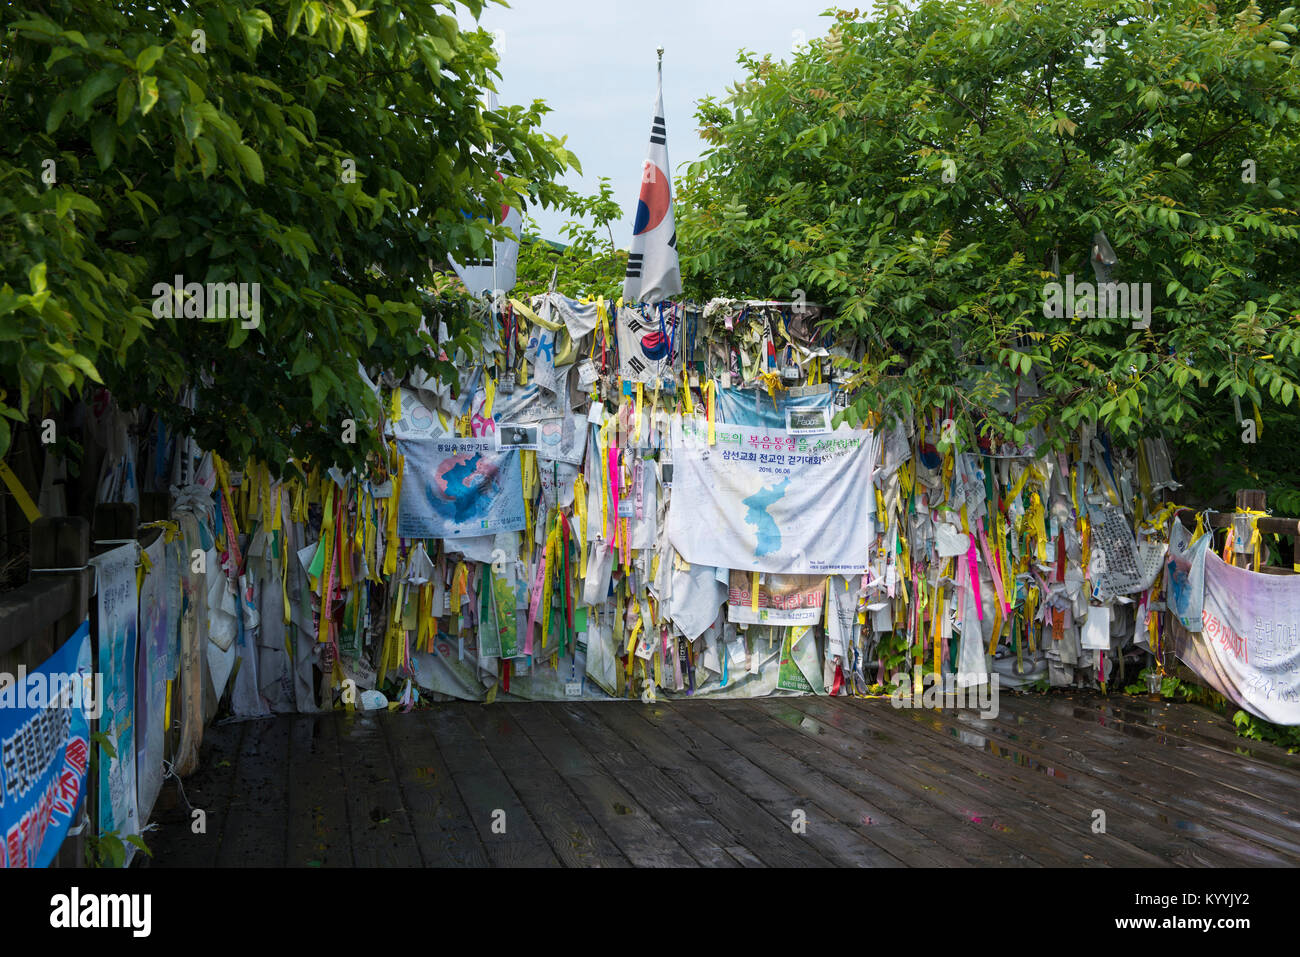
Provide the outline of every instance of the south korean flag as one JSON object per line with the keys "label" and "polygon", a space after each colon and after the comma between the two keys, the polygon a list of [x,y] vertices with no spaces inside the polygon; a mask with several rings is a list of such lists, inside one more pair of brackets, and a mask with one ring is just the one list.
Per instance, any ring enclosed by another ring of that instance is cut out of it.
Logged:
{"label": "south korean flag", "polygon": [[679,351],[677,341],[679,321],[677,305],[670,303],[664,303],[657,306],[624,306],[618,309],[616,318],[619,354],[619,373],[624,380],[651,384],[674,377]]}
{"label": "south korean flag", "polygon": [[662,93],[662,63],[660,63],[659,82],[646,159],[643,163],[639,196],[634,218],[633,236],[629,250],[623,297],[626,303],[656,304],[681,293],[682,286],[676,241],[670,168],[666,144],[666,132]]}

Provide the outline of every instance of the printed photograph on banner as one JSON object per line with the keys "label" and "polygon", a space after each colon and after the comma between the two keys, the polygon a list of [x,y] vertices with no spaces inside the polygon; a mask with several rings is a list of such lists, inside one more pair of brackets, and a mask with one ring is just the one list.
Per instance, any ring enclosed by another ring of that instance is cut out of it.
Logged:
{"label": "printed photograph on banner", "polygon": [[407,538],[451,538],[476,537],[501,531],[520,531],[525,524],[520,456],[515,449],[497,450],[494,437],[448,439],[398,440],[399,451],[406,458],[406,470],[401,486],[397,524],[398,535]]}
{"label": "printed photograph on banner", "polygon": [[499,423],[495,433],[496,449],[538,450],[538,425]]}
{"label": "printed photograph on banner", "polygon": [[818,409],[828,409],[834,414],[833,398],[843,392],[834,392],[828,387],[820,390],[795,394],[795,390],[778,391],[774,397],[761,388],[722,388],[718,390],[718,414],[721,420],[731,424],[790,431],[786,412],[792,409],[802,411]]}
{"label": "printed photograph on banner", "polygon": [[795,435],[809,435],[827,433],[831,432],[831,414],[829,408],[786,408],[786,429],[788,433]]}
{"label": "printed photograph on banner", "polygon": [[822,619],[826,587],[825,576],[760,574],[757,604],[753,599],[753,574],[733,569],[730,574],[727,608],[728,620],[739,623],[756,623],[778,625],[814,625]]}

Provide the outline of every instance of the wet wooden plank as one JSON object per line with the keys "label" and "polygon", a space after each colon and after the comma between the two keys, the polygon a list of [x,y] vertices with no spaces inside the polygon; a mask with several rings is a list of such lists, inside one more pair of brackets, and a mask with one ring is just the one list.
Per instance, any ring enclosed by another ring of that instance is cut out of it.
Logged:
{"label": "wet wooden plank", "polygon": [[735,702],[736,722],[755,729],[764,743],[789,755],[816,764],[826,776],[856,796],[868,800],[885,814],[887,820],[900,822],[925,835],[922,847],[937,856],[944,866],[984,866],[995,860],[1000,864],[1034,866],[1024,857],[990,845],[989,839],[964,820],[959,820],[876,774],[869,766],[869,747],[849,745],[849,752],[829,747],[818,737],[825,729],[818,725],[811,736],[791,727],[791,720],[804,724],[810,720],[778,703],[760,705],[756,710],[749,702]]}
{"label": "wet wooden plank", "polygon": [[742,789],[732,784],[695,756],[674,745],[636,714],[640,703],[617,707],[585,706],[613,731],[632,743],[655,764],[681,791],[698,804],[708,809],[708,814],[738,838],[737,842],[770,867],[829,867],[831,862],[791,829],[788,816],[785,822],[776,820]]}
{"label": "wet wooden plank", "polygon": [[1134,717],[1137,723],[1173,732],[1184,738],[1213,746],[1234,757],[1246,757],[1255,765],[1279,768],[1292,778],[1300,772],[1300,754],[1290,754],[1272,742],[1258,741],[1237,735],[1229,717],[1197,704],[1177,701],[1152,701],[1128,695],[1111,695],[1097,699],[1103,706]]}
{"label": "wet wooden plank", "polygon": [[1215,783],[1225,790],[1234,791],[1261,804],[1289,804],[1297,776],[1289,771],[1250,760],[1247,756],[1185,738],[1173,730],[1116,713],[1105,697],[1095,696],[1047,695],[1036,701],[1034,696],[1011,696],[1008,705],[1013,714],[1024,714],[1029,722],[1065,722],[1079,730],[1086,728],[1091,739],[1118,750],[1139,750],[1150,755],[1157,763]]}
{"label": "wet wooden plank", "polygon": [[1185,745],[1204,749],[1207,772],[1212,768],[1223,769],[1226,780],[1235,780],[1243,775],[1260,787],[1276,786],[1283,792],[1289,792],[1300,774],[1300,761],[1274,745],[1236,736],[1226,719],[1208,710],[1189,704],[1144,702],[1128,696],[1097,697],[1096,708],[1123,725],[1148,731],[1166,743],[1173,740]]}
{"label": "wet wooden plank", "polygon": [[178,792],[172,799],[167,792],[176,788],[175,780],[165,780],[158,804],[170,804],[165,815],[156,809],[155,818],[159,825],[159,831],[143,836],[154,857],[141,863],[150,866],[190,866],[208,868],[215,866],[230,806],[243,737],[249,722],[229,722],[211,726],[205,730],[198,770],[182,780],[185,797],[193,809],[202,812],[203,833],[194,833],[195,819]]}
{"label": "wet wooden plank", "polygon": [[909,758],[908,764],[919,776],[918,781],[929,788],[925,794],[935,800],[947,795],[960,802],[974,802],[981,809],[967,811],[973,824],[988,824],[996,835],[1037,858],[1049,854],[1070,866],[1091,867],[1159,863],[1159,858],[1133,847],[1111,847],[1106,860],[1097,854],[1086,828],[1091,819],[1078,807],[1079,819],[1039,803],[1037,796],[1008,786],[1005,769],[994,759],[981,755],[979,760],[966,763],[955,741],[934,736],[899,718],[903,712],[884,700],[839,701],[821,698],[799,698],[794,706],[820,720],[838,720],[841,727],[865,730],[881,730],[894,735]]}
{"label": "wet wooden plank", "polygon": [[390,716],[387,737],[404,804],[409,811],[415,838],[424,864],[431,867],[483,867],[490,863],[486,850],[438,746],[431,722],[425,719],[423,713]]}
{"label": "wet wooden plank", "polygon": [[549,842],[552,850],[564,865],[577,867],[627,867],[630,863],[592,816],[581,804],[572,790],[536,747],[515,718],[500,708],[488,707],[467,712],[468,720],[485,742],[488,750]]}
{"label": "wet wooden plank", "polygon": [[286,865],[292,867],[349,867],[354,865],[352,838],[345,795],[347,781],[339,750],[337,713],[328,713],[320,715],[302,714],[279,719],[289,723],[288,808]]}
{"label": "wet wooden plank", "polygon": [[712,737],[773,777],[794,789],[804,789],[815,797],[816,807],[823,808],[836,821],[847,827],[860,830],[862,836],[898,860],[911,866],[939,866],[950,863],[950,857],[919,831],[905,824],[885,810],[827,776],[822,770],[782,750],[734,717],[733,710],[692,705],[679,708],[680,718],[697,723]]}
{"label": "wet wooden plank", "polygon": [[766,866],[756,857],[745,848],[738,846],[732,846],[724,849],[727,853],[736,862],[731,866],[737,866],[751,868],[762,868]]}
{"label": "wet wooden plank", "polygon": [[[567,703],[531,715],[523,727],[555,768],[566,767],[566,779],[587,808],[635,866],[736,866],[735,859],[722,848],[737,843],[736,838],[683,796],[662,773],[647,764],[643,757],[620,741],[618,751],[600,747],[617,739],[606,727]],[[604,705],[613,708],[629,706],[621,701]],[[511,706],[516,713],[531,706]]]}
{"label": "wet wooden plank", "polygon": [[483,739],[470,724],[466,712],[482,705],[454,703],[441,706],[419,714],[428,717],[440,749],[491,862],[496,866],[519,867],[559,867],[561,863],[508,779],[488,752]]}
{"label": "wet wooden plank", "polygon": [[902,859],[882,848],[857,828],[857,822],[851,818],[847,822],[825,809],[822,792],[808,767],[803,766],[804,774],[793,782],[783,781],[712,733],[710,729],[730,722],[704,703],[680,700],[667,705],[642,706],[633,712],[661,733],[675,737],[679,744],[723,779],[739,788],[766,810],[782,825],[805,839],[827,860],[842,866],[902,867]]}
{"label": "wet wooden plank", "polygon": [[[587,703],[449,704],[409,714],[291,716],[214,726],[205,736],[202,766],[185,781],[186,794],[207,814],[208,834],[192,835],[183,805],[159,810],[160,830],[149,839],[159,866],[384,864],[723,866],[1078,864],[1081,849],[1107,864],[1275,865],[1300,863],[1300,814],[1294,800],[1300,772],[1256,742],[1240,755],[1225,721],[1191,706],[1168,706],[1119,697],[1003,694],[998,718],[984,721],[969,712],[895,710],[885,701],[812,698]],[[1099,846],[1086,828],[1094,807],[1108,811],[1107,839]],[[807,833],[798,836],[789,828],[794,808],[807,812]],[[507,834],[492,833],[492,810],[505,811]]]}
{"label": "wet wooden plank", "polygon": [[792,706],[798,699],[786,699],[749,702],[754,715],[780,724],[804,738],[816,740],[825,747],[857,763],[862,775],[891,784],[906,797],[895,808],[900,815],[913,815],[918,804],[931,811],[923,832],[967,861],[980,866],[1061,866],[1068,862],[1039,835],[1017,831],[1014,835],[1004,820],[1021,809],[999,806],[988,794],[972,793],[952,780],[929,780],[913,766],[918,756],[903,748],[895,737],[877,732],[857,738],[843,731],[847,717],[833,717],[824,723]]}
{"label": "wet wooden plank", "polygon": [[289,722],[276,718],[249,720],[242,739],[232,790],[228,813],[221,823],[222,838],[215,862],[216,867],[281,867],[285,865],[287,844]]}
{"label": "wet wooden plank", "polygon": [[[1011,761],[963,738],[967,730],[947,723],[958,716],[956,710],[896,709],[880,701],[845,698],[842,704],[863,720],[863,727],[888,727],[905,741],[909,750],[935,755],[935,760],[954,773],[976,779],[1009,803],[1019,802],[1025,809],[1019,823],[1032,829],[1053,832],[1089,865],[1099,861],[1114,866],[1158,866],[1169,861],[1143,844],[1126,839],[1112,830],[1096,834],[1092,829],[1097,800],[1080,794],[1074,774],[1035,760]],[[1147,831],[1147,839],[1169,840],[1158,832]],[[1170,847],[1170,857],[1181,848]]]}
{"label": "wet wooden plank", "polygon": [[1288,844],[1300,839],[1300,823],[1289,795],[1295,787],[1278,792],[1271,786],[1261,788],[1259,779],[1249,777],[1245,770],[1252,763],[1242,756],[1232,756],[1226,769],[1212,766],[1200,759],[1195,748],[1169,736],[1117,721],[1104,709],[1050,695],[1039,703],[1016,699],[1009,703],[1011,714],[1032,724],[1036,734],[1051,731],[1085,737],[1085,747],[1103,756],[1111,754],[1120,765],[1135,767],[1141,762],[1144,775],[1157,785],[1152,792],[1173,801],[1200,799],[1192,809],[1196,814],[1220,815],[1230,822],[1251,826],[1244,818],[1252,818],[1267,831]]}
{"label": "wet wooden plank", "polygon": [[[1294,820],[1290,818],[1292,802],[1283,804],[1203,776],[1193,760],[1180,757],[1179,749],[1149,736],[1126,735],[1117,731],[1108,715],[1049,696],[1038,703],[1019,697],[1003,707],[1024,728],[1032,728],[1032,737],[1077,746],[1079,751],[1094,765],[1133,773],[1143,782],[1135,795],[1159,808],[1166,821],[1236,855],[1240,864],[1281,863],[1300,859]],[[1206,829],[1204,836],[1195,830],[1199,825]]]}
{"label": "wet wooden plank", "polygon": [[339,756],[347,782],[345,796],[355,864],[360,867],[417,867],[423,864],[409,811],[404,804],[396,770],[391,759],[384,729],[395,716],[385,713],[341,712],[337,718]]}
{"label": "wet wooden plank", "polygon": [[971,714],[946,711],[932,717],[948,725],[948,731],[966,743],[986,749],[990,753],[1017,766],[1039,765],[1044,772],[1057,777],[1106,813],[1106,833],[1130,835],[1134,844],[1148,848],[1171,864],[1198,866],[1234,866],[1241,863],[1242,839],[1186,819],[1166,805],[1153,801],[1143,781],[1130,775],[1130,769],[1099,759],[1099,749],[1089,748],[1088,756],[1064,743],[1058,744],[1041,729],[1032,736],[1021,734],[1008,721],[982,720]]}

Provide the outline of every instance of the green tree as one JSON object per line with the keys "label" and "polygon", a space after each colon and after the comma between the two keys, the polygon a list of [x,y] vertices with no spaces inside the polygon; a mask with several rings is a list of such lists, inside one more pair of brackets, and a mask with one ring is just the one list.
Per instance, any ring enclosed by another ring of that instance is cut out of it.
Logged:
{"label": "green tree", "polygon": [[531,219],[526,219],[518,263],[516,296],[529,296],[545,292],[555,272],[558,291],[574,298],[603,296],[608,300],[617,300],[621,293],[626,270],[626,250],[618,250],[614,240],[612,226],[622,216],[622,210],[613,198],[613,188],[608,178],[601,177],[598,193],[587,196],[575,196],[571,205],[575,218],[567,220],[560,230],[566,244],[554,244],[539,235],[537,224]]}
{"label": "green tree", "polygon": [[[699,297],[789,295],[796,289],[836,307],[833,331],[861,339],[867,348],[856,377],[862,391],[851,417],[872,408],[901,412],[952,402],[1020,441],[1035,424],[1060,443],[1082,422],[1099,422],[1120,438],[1165,431],[1192,457],[1278,473],[1300,437],[1293,409],[1300,387],[1297,197],[1294,157],[1300,142],[1300,76],[1295,62],[1293,8],[1266,20],[1252,3],[1233,14],[1193,0],[1152,3],[1108,0],[924,1],[912,8],[881,2],[870,15],[838,11],[828,35],[786,63],[741,54],[748,76],[723,100],[702,100],[697,114],[711,148],[680,182],[679,245],[687,290]],[[1065,274],[1092,282],[1089,254],[1095,231],[1104,231],[1119,256],[1115,280],[1151,284],[1154,302],[1150,329],[1134,329],[1131,319],[1045,317],[1045,287]],[[1235,395],[1248,416],[1259,406],[1271,447],[1243,444],[1231,403]],[[988,404],[1019,389],[1021,421],[1009,422]],[[1025,399],[1030,376],[1040,395]]]}
{"label": "green tree", "polygon": [[[479,99],[498,73],[488,33],[459,29],[451,1],[382,3],[222,0],[182,4],[49,1],[9,4],[0,15],[3,40],[0,130],[0,415],[21,421],[42,389],[65,395],[101,379],[125,402],[149,404],[208,447],[238,462],[253,454],[277,468],[291,457],[357,465],[379,439],[362,425],[379,410],[358,369],[450,373],[434,338],[443,319],[457,343],[471,341],[468,313],[445,295],[432,297],[433,265],[485,254],[498,229],[487,215],[505,203],[564,204],[569,194],[553,180],[576,161],[560,140],[539,131],[545,104],[485,110]],[[187,283],[258,283],[261,320],[158,317],[154,288],[178,275]],[[186,384],[197,388],[197,407],[186,412],[175,399]],[[344,419],[359,423],[355,445],[342,442]],[[9,443],[9,425],[0,417],[0,455]],[[496,155],[511,156],[498,181]],[[476,19],[482,0],[464,0]]]}

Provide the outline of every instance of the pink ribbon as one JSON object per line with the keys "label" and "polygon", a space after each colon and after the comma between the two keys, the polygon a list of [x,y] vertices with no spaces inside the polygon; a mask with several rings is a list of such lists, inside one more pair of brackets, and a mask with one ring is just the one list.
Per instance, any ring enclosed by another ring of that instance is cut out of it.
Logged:
{"label": "pink ribbon", "polygon": [[996,594],[1005,611],[1005,615],[1009,618],[1011,611],[1011,607],[1007,599],[998,563],[993,560],[983,523],[982,518],[977,521],[980,545],[986,562],[990,568]]}
{"label": "pink ribbon", "polygon": [[981,590],[976,561],[977,545],[975,535],[969,533],[970,540],[967,557],[978,620],[982,622],[983,618]]}
{"label": "pink ribbon", "polygon": [[[612,521],[616,530],[618,525],[619,495],[618,452],[617,448],[610,448],[608,456],[608,471],[610,486],[611,508],[609,517]],[[612,542],[615,536],[610,529],[606,529],[606,540]]]}

